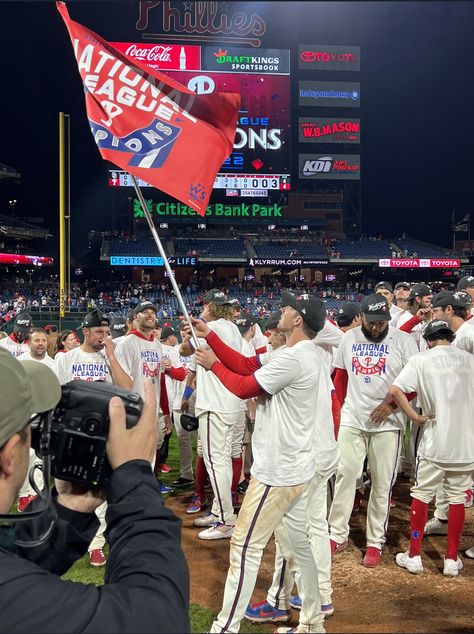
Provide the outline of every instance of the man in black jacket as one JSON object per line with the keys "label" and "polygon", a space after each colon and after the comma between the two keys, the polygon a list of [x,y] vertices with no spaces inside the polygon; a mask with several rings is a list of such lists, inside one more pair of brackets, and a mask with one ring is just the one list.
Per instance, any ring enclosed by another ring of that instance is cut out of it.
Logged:
{"label": "man in black jacket", "polygon": [[[106,452],[113,471],[104,493],[108,503],[107,520],[110,554],[107,562],[104,586],[98,587],[65,581],[58,577],[84,554],[99,525],[94,510],[104,501],[100,491],[79,489],[70,483],[56,481],[47,511],[26,521],[0,523],[0,632],[75,632],[189,632],[188,609],[188,569],[180,544],[180,522],[164,505],[150,465],[156,450],[156,404],[153,391],[148,383],[143,411],[139,423],[132,429],[126,429],[124,408],[120,398],[114,397],[109,404],[110,426]],[[54,408],[60,397],[60,387],[54,373],[44,365],[33,362],[20,363],[7,352],[0,350],[0,513],[8,513],[25,478],[29,462],[30,435],[29,422],[33,414]],[[26,510],[32,512],[44,503],[37,499]]]}

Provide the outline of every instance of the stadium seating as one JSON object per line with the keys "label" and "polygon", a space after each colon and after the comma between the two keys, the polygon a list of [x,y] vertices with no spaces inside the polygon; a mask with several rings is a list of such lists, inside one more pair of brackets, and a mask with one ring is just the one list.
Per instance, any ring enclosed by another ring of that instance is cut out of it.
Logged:
{"label": "stadium seating", "polygon": [[343,241],[332,241],[332,250],[341,254],[340,257],[343,259],[355,258],[362,259],[372,259],[387,258],[391,257],[392,249],[390,243],[385,240],[380,240],[360,239],[362,240],[354,241],[345,240]]}
{"label": "stadium seating", "polygon": [[445,249],[412,238],[406,237],[404,238],[394,238],[393,242],[400,248],[396,250],[402,252],[403,257],[436,258],[453,257],[453,250]]}
{"label": "stadium seating", "polygon": [[220,239],[184,239],[180,238],[175,240],[175,256],[187,256],[195,251],[198,256],[204,257],[243,258],[247,257],[245,242],[240,238],[230,240]]}

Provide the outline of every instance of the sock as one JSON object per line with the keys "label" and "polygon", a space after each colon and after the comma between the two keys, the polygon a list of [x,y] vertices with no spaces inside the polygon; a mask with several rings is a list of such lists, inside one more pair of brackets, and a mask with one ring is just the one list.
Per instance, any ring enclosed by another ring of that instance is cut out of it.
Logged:
{"label": "sock", "polygon": [[195,470],[196,474],[195,479],[195,493],[200,496],[203,501],[206,497],[204,488],[208,477],[207,470],[204,461],[203,457],[198,455],[196,459],[196,465]]}
{"label": "sock", "polygon": [[446,558],[449,559],[457,560],[459,543],[463,530],[465,518],[465,511],[464,504],[449,504],[447,545]]}
{"label": "sock", "polygon": [[413,498],[410,511],[410,547],[409,556],[413,557],[421,554],[421,545],[428,514],[428,504],[421,501],[415,498]]}
{"label": "sock", "polygon": [[242,467],[242,454],[241,456],[232,459],[232,476],[231,493],[235,493],[237,485],[239,484],[241,475]]}

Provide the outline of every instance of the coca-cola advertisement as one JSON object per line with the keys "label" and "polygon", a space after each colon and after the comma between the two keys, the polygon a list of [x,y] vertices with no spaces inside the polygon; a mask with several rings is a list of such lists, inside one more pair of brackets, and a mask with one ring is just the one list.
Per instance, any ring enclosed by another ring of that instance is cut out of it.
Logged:
{"label": "coca-cola advertisement", "polygon": [[200,70],[201,60],[200,46],[187,46],[168,44],[135,43],[123,42],[112,42],[111,44],[120,51],[131,59],[137,60],[147,64],[152,68],[160,70]]}

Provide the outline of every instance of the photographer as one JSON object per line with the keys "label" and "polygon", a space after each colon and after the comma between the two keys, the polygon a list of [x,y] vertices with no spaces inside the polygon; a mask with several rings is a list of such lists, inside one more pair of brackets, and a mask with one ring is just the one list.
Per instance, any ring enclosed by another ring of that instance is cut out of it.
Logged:
{"label": "photographer", "polygon": [[[103,502],[103,491],[85,489],[58,480],[44,513],[19,521],[12,516],[0,520],[0,632],[189,632],[188,611],[188,570],[180,545],[180,524],[176,518],[164,505],[149,463],[156,450],[156,402],[151,385],[146,383],[145,404],[138,424],[130,430],[125,427],[125,408],[120,398],[114,397],[109,402],[110,427],[107,443],[107,456],[113,471],[104,493],[108,503],[107,520],[110,551],[103,588],[64,581],[57,576],[66,572],[75,561],[85,554],[98,525],[94,511]],[[5,351],[0,350],[0,373],[2,377],[0,408],[0,513],[8,513],[27,472],[30,443],[30,422],[34,414],[54,409],[61,396],[59,382],[48,367],[31,361],[19,362]],[[37,500],[30,505],[28,511],[40,510],[45,501]]]}

